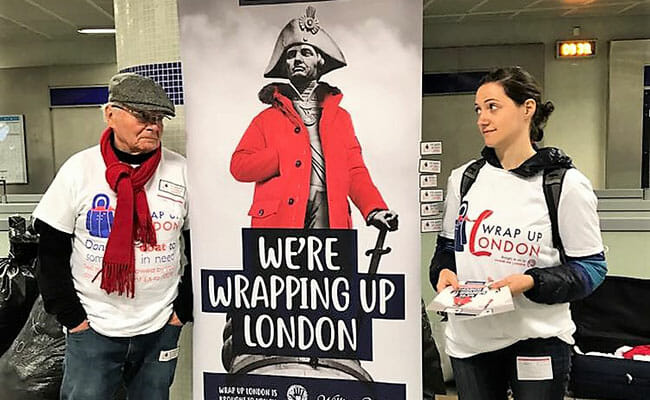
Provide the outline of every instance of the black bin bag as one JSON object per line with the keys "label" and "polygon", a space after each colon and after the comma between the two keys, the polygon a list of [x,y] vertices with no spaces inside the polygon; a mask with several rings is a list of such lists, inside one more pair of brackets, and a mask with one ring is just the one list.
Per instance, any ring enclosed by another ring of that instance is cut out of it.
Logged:
{"label": "black bin bag", "polygon": [[[23,217],[10,217],[10,251],[9,258],[0,260],[0,400],[58,400],[63,376],[63,365],[66,343],[63,328],[53,316],[45,312],[42,299],[39,295],[34,273],[38,247],[38,236],[31,228],[27,228]],[[120,387],[113,400],[122,400],[126,399],[124,387]]]}
{"label": "black bin bag", "polygon": [[10,249],[10,256],[16,265],[32,265],[37,256],[38,246],[38,235],[35,231],[30,223],[28,224],[24,217],[18,216],[11,216],[8,218]]}
{"label": "black bin bag", "polygon": [[35,302],[27,321],[10,348],[0,359],[0,400],[55,400],[59,398],[59,392],[63,374],[63,362],[65,350],[65,337],[61,326],[52,315],[47,314],[44,309],[42,299],[40,295]]}
{"label": "black bin bag", "polygon": [[24,218],[12,215],[9,219],[9,232],[10,250],[8,258],[0,258],[0,356],[7,350],[23,326],[28,317],[33,304],[38,294],[37,284],[34,275],[35,261],[37,256],[38,242],[38,235],[27,228]]}

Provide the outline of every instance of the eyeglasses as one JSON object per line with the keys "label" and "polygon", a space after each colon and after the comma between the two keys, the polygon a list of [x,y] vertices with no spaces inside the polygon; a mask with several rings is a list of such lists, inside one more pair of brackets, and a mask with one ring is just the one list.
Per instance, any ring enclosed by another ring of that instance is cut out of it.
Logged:
{"label": "eyeglasses", "polygon": [[133,116],[141,123],[151,123],[156,124],[162,122],[166,115],[162,113],[145,111],[137,111],[133,110],[114,104],[111,105],[111,106],[127,112]]}

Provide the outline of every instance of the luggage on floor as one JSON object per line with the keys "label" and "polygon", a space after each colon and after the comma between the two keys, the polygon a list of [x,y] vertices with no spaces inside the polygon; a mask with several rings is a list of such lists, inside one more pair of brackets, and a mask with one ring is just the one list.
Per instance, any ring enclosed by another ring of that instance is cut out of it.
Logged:
{"label": "luggage on floor", "polygon": [[[624,277],[607,276],[603,284],[590,296],[580,301],[571,304],[572,315],[577,327],[575,338],[577,347],[584,353],[592,352],[613,353],[622,346],[637,346],[650,344],[650,280]],[[616,358],[598,355],[580,354],[574,350],[569,388],[571,395],[580,398],[594,398],[606,400],[650,400],[650,362]]]}

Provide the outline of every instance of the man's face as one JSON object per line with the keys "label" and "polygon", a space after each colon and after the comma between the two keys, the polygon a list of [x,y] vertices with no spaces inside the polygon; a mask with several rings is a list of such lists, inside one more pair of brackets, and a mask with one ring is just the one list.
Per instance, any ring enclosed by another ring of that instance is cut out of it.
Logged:
{"label": "man's face", "polygon": [[139,112],[134,110],[130,110],[123,106],[119,105],[108,105],[105,110],[105,116],[109,127],[113,129],[115,144],[119,150],[132,154],[148,153],[158,148],[163,132],[163,114],[148,112]]}
{"label": "man's face", "polygon": [[286,52],[285,64],[287,69],[287,74],[290,80],[305,80],[309,81],[319,79],[318,69],[324,62],[322,57],[313,46],[306,44],[301,44],[289,47]]}

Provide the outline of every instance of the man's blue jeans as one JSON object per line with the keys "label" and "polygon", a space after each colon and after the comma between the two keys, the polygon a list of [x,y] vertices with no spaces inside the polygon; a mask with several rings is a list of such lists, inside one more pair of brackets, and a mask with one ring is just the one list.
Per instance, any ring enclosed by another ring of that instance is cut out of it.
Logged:
{"label": "man's blue jeans", "polygon": [[[570,370],[571,356],[570,346],[556,337],[547,339],[530,339],[520,341],[504,349],[478,355],[463,359],[451,358],[454,375],[459,396],[459,400],[507,400],[507,390],[511,389],[516,400],[563,400],[565,394]],[[534,380],[522,379],[518,378],[517,363],[517,357],[528,359],[547,356],[551,357],[552,373],[552,379]]]}
{"label": "man's blue jeans", "polygon": [[127,389],[128,400],[165,400],[169,398],[169,388],[172,384],[178,355],[178,343],[181,327],[166,324],[163,328],[153,333],[125,338],[114,338],[101,335],[90,328],[84,331],[67,335],[64,365],[64,375],[61,391],[61,400],[111,400],[122,384]]}

